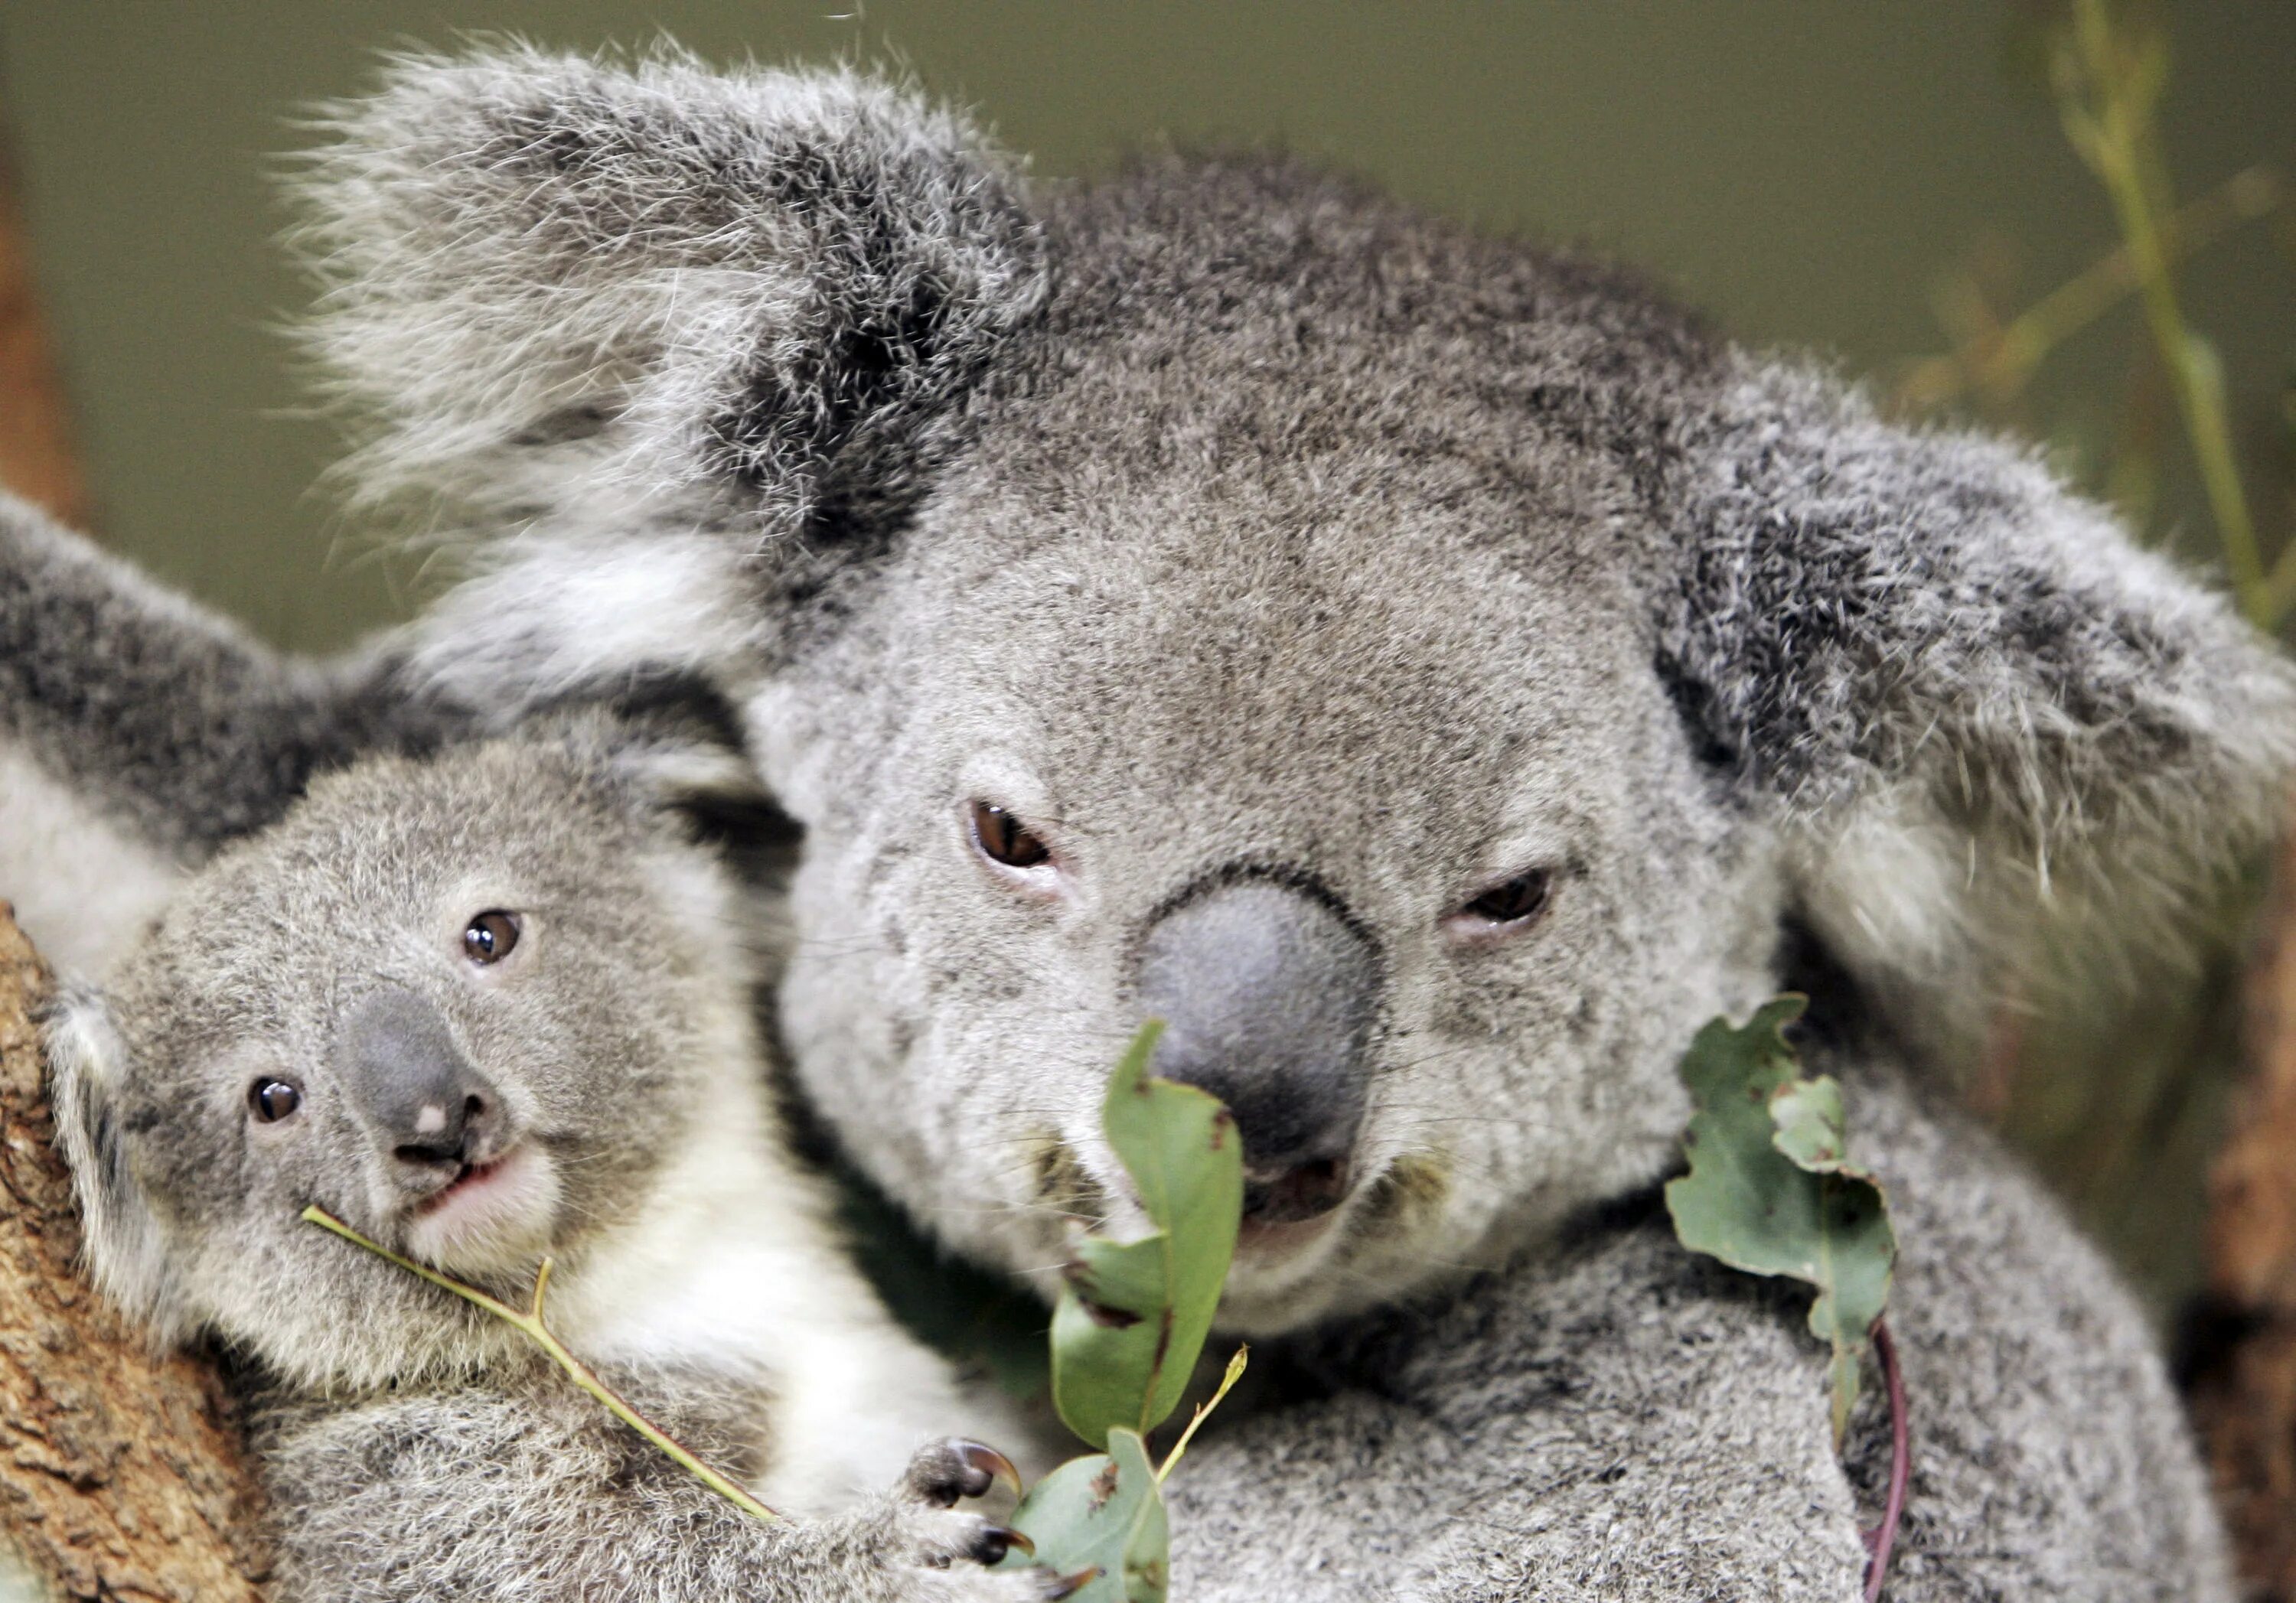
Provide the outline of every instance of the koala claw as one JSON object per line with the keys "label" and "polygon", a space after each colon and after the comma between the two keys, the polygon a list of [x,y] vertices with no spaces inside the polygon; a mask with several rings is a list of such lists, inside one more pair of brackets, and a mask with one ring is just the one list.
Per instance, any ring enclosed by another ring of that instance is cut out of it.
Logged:
{"label": "koala claw", "polygon": [[987,1566],[994,1566],[1001,1562],[1012,1550],[1017,1549],[1032,1559],[1036,1551],[1033,1541],[1019,1530],[1002,1525],[989,1525],[982,1527],[968,1556]]}
{"label": "koala claw", "polygon": [[1021,1495],[1021,1479],[1018,1469],[1005,1455],[979,1442],[963,1438],[951,1438],[921,1450],[912,1460],[906,1478],[908,1490],[938,1508],[953,1508],[960,1500],[983,1498],[999,1485],[1004,1486],[1014,1502]]}
{"label": "koala claw", "polygon": [[961,1499],[981,1499],[1000,1484],[1007,1488],[1012,1501],[1018,1501],[1021,1490],[1020,1473],[1009,1457],[981,1443],[965,1438],[951,1438],[936,1447],[924,1450],[913,1460],[909,1473],[911,1483],[924,1497],[942,1507],[952,1507]]}
{"label": "koala claw", "polygon": [[[986,1495],[1002,1484],[1018,1494],[1019,1474],[1005,1456],[982,1444],[961,1438],[938,1442],[920,1451],[912,1460],[895,1502],[903,1506],[902,1527],[915,1545],[917,1562],[945,1577],[931,1584],[945,1590],[948,1603],[1043,1603],[1070,1596],[1089,1577],[1065,1577],[1038,1566],[996,1568],[1014,1550],[1033,1558],[1034,1543],[1022,1533],[955,1506],[963,1500]],[[945,1593],[939,1589],[917,1592],[918,1603],[929,1597],[939,1603]]]}

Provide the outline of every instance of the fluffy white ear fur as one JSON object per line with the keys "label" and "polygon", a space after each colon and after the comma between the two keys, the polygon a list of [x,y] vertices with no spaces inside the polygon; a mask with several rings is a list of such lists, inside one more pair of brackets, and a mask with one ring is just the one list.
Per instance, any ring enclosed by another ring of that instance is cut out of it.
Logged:
{"label": "fluffy white ear fur", "polygon": [[442,598],[411,627],[409,673],[455,699],[484,706],[507,723],[535,706],[636,675],[671,673],[699,675],[737,698],[749,690],[769,619],[759,616],[747,552],[720,534],[690,531],[586,531],[545,527],[498,532],[486,549],[479,570]]}
{"label": "fluffy white ear fur", "polygon": [[168,1245],[121,1146],[113,1099],[126,1069],[127,1051],[102,998],[92,990],[72,987],[58,997],[44,1022],[58,1145],[70,1170],[83,1220],[85,1259],[96,1285],[122,1311],[164,1343],[188,1334],[168,1264]]}
{"label": "fluffy white ear fur", "polygon": [[1011,171],[962,118],[901,89],[849,72],[715,71],[666,46],[625,64],[508,44],[463,55],[397,57],[375,94],[328,108],[299,188],[309,219],[299,238],[325,289],[308,342],[366,438],[348,476],[369,498],[413,490],[467,528],[507,528],[535,519],[577,528],[728,525],[755,539],[789,533],[826,499],[897,494],[949,405],[1041,292],[1037,241]]}
{"label": "fluffy white ear fur", "polygon": [[1687,462],[1683,585],[1660,600],[1663,658],[1740,782],[1788,831],[1804,914],[1914,1037],[1939,1054],[1964,1058],[2003,992],[2046,984],[2062,943],[2122,969],[2189,945],[2191,914],[2211,907],[2284,824],[2296,759],[2296,673],[2220,601],[2128,540],[2106,511],[2070,494],[2039,464],[1997,440],[1897,428],[1823,374],[1747,361]]}

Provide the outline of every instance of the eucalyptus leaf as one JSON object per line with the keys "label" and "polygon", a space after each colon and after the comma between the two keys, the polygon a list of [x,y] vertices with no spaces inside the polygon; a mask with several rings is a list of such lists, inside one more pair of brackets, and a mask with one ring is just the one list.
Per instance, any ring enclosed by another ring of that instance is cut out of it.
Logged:
{"label": "eucalyptus leaf", "polygon": [[1109,1452],[1070,1460],[1034,1485],[1010,1521],[1035,1542],[1034,1558],[1024,1558],[1017,1550],[1004,1561],[1009,1566],[1032,1562],[1069,1576],[1094,1568],[1100,1573],[1070,1598],[1070,1603],[1162,1603],[1167,1596],[1168,1532],[1159,1482],[1139,1434],[1119,1427],[1109,1433]]}
{"label": "eucalyptus leaf", "polygon": [[1897,1248],[1885,1195],[1873,1177],[1848,1162],[1847,1121],[1841,1086],[1829,1076],[1805,1081],[1782,1029],[1803,1013],[1805,998],[1782,995],[1762,1007],[1742,1029],[1716,1019],[1700,1031],[1680,1068],[1697,1108],[1685,1137],[1691,1170],[1665,1188],[1668,1206],[1684,1245],[1751,1273],[1798,1279],[1817,1288],[1809,1327],[1830,1347],[1833,1429],[1839,1444],[1857,1394],[1861,1362],[1889,1294]]}
{"label": "eucalyptus leaf", "polygon": [[1198,1089],[1154,1077],[1147,1072],[1160,1026],[1152,1021],[1137,1035],[1111,1077],[1103,1108],[1103,1127],[1152,1224],[1147,1233],[1129,1241],[1087,1236],[1078,1240],[1054,1314],[1051,1330],[1054,1397],[1061,1418],[1085,1442],[1104,1447],[1119,1427],[1144,1434],[1163,1421],[1179,1403],[1207,1336],[1233,1255],[1243,1197],[1241,1142],[1230,1116],[1217,1100]]}

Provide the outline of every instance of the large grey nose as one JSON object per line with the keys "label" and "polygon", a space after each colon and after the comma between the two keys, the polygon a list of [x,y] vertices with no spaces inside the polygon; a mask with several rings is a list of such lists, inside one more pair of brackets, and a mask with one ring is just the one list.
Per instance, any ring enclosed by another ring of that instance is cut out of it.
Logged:
{"label": "large grey nose", "polygon": [[406,990],[390,988],[369,996],[344,1022],[337,1051],[345,1081],[390,1157],[412,1171],[404,1177],[414,1180],[492,1157],[504,1116],[500,1092],[463,1057],[439,1009]]}
{"label": "large grey nose", "polygon": [[1137,989],[1144,1010],[1167,1023],[1152,1067],[1159,1075],[1208,1090],[1228,1105],[1242,1138],[1247,1173],[1246,1213],[1265,1222],[1312,1217],[1337,1205],[1346,1196],[1348,1160],[1363,1116],[1367,1084],[1366,1047],[1378,1005],[1379,968],[1371,946],[1333,908],[1305,891],[1269,880],[1248,879],[1219,885],[1183,902],[1152,924],[1141,952]]}

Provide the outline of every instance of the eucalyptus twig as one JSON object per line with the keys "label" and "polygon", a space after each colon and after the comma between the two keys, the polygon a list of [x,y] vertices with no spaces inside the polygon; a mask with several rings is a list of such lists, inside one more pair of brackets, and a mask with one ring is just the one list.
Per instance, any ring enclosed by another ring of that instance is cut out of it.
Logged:
{"label": "eucalyptus twig", "polygon": [[1219,1405],[1243,1372],[1248,1361],[1249,1346],[1242,1344],[1229,1361],[1223,1378],[1214,1394],[1193,1411],[1190,1420],[1156,1474],[1156,1480],[1160,1485],[1167,1479],[1185,1452],[1202,1420]]}
{"label": "eucalyptus twig", "polygon": [[1882,1523],[1866,1536],[1869,1556],[1865,1603],[1878,1603],[1906,1501],[1910,1476],[1910,1445],[1906,1394],[1894,1342],[1884,1320],[1877,1320],[1872,1330],[1874,1347],[1884,1378],[1890,1419],[1892,1446],[1890,1474]]}
{"label": "eucalyptus twig", "polygon": [[527,1309],[522,1311],[483,1291],[404,1256],[371,1239],[316,1205],[306,1207],[300,1217],[478,1306],[527,1336],[585,1391],[701,1482],[751,1517],[766,1523],[779,1523],[784,1517],[706,1464],[622,1398],[548,1330],[544,1321],[545,1300],[554,1261],[545,1256],[539,1265]]}

